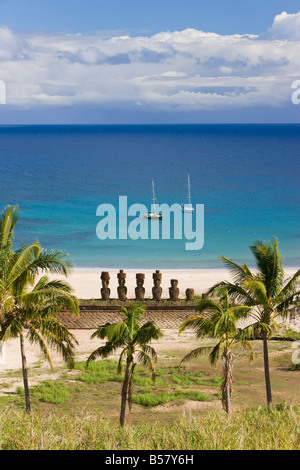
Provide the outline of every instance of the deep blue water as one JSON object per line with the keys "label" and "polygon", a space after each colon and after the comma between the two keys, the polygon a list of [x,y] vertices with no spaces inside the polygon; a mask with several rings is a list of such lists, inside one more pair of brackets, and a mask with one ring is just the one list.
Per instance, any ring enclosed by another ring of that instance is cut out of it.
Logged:
{"label": "deep blue water", "polygon": [[[15,243],[31,241],[37,237],[44,247],[67,250],[77,267],[158,268],[186,268],[221,267],[220,255],[225,255],[239,262],[245,261],[251,264],[252,258],[248,246],[256,239],[272,240],[277,236],[286,265],[295,266],[300,263],[300,125],[186,125],[126,126],[0,126],[0,196],[1,210],[8,204],[19,204],[21,211],[21,217],[16,229]],[[99,204],[110,203],[117,205],[119,195],[128,196],[128,204],[139,203],[150,205],[152,196],[150,179],[154,179],[159,202],[169,204],[186,202],[187,173],[190,173],[193,204],[205,204],[205,240],[203,249],[197,252],[185,250],[185,240],[99,240],[96,235],[97,218],[96,211]]]}

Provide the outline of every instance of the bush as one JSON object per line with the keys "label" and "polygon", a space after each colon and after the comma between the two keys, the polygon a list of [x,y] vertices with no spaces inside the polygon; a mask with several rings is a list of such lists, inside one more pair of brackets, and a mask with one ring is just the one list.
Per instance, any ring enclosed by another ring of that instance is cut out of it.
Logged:
{"label": "bush", "polygon": [[[70,395],[70,391],[67,386],[56,382],[46,381],[36,386],[31,387],[30,392],[31,395],[36,398],[40,401],[55,404],[63,403],[65,401],[69,399]],[[17,393],[22,394],[24,393],[24,389],[20,387],[17,388]]]}
{"label": "bush", "polygon": [[179,399],[184,399],[198,401],[210,401],[209,397],[203,393],[196,391],[188,391],[176,390],[178,391],[170,392],[164,391],[160,393],[156,394],[152,393],[140,393],[133,397],[133,402],[140,405],[148,407],[158,406],[159,405],[163,405],[169,402]]}
{"label": "bush", "polygon": [[86,362],[76,363],[75,366],[76,369],[84,371],[84,374],[79,376],[75,379],[89,384],[96,384],[105,383],[110,381],[121,382],[123,379],[123,375],[117,373],[117,361],[113,360],[102,360],[98,361],[92,362],[86,367]]}

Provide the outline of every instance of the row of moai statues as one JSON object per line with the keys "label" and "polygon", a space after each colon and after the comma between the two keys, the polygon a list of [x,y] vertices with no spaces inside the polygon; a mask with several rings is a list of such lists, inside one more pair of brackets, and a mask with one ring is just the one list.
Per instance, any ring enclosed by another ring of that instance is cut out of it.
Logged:
{"label": "row of moai statues", "polygon": [[[153,278],[152,299],[156,301],[160,301],[162,297],[162,286],[161,288],[162,273],[158,270],[156,270],[152,277]],[[121,269],[117,275],[118,283],[117,291],[119,300],[127,300],[126,273]],[[145,273],[136,273],[135,300],[140,301],[145,300],[145,289],[144,287]],[[109,272],[102,272],[100,277],[102,282],[101,295],[102,300],[110,300],[110,290],[109,286],[110,276]],[[171,279],[171,285],[169,288],[169,300],[175,301],[179,299],[178,279]],[[194,300],[194,289],[188,288],[186,291],[186,300],[190,301]]]}

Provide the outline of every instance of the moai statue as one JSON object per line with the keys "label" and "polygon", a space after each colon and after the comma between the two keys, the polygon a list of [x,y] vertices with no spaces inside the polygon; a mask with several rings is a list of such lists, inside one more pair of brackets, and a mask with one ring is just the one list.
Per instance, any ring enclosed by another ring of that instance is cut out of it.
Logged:
{"label": "moai statue", "polygon": [[194,299],[194,289],[190,288],[187,288],[186,291],[186,300],[189,301],[193,301]]}
{"label": "moai statue", "polygon": [[169,299],[172,300],[178,300],[179,295],[178,280],[174,279],[171,279],[171,287],[169,289]]}
{"label": "moai statue", "polygon": [[118,299],[121,300],[126,300],[127,298],[127,288],[125,284],[126,282],[126,273],[122,270],[121,269],[117,275],[119,284],[117,289],[118,295]]}
{"label": "moai statue", "polygon": [[144,300],[145,292],[144,284],[145,274],[141,273],[137,273],[136,276],[136,283],[137,285],[135,289],[135,296],[136,300],[141,301],[143,301]]}
{"label": "moai statue", "polygon": [[102,272],[100,277],[102,282],[101,294],[102,300],[109,300],[110,296],[109,282],[110,278],[109,272]]}
{"label": "moai statue", "polygon": [[153,300],[159,301],[161,300],[162,292],[161,283],[162,275],[159,270],[156,270],[155,274],[154,272],[153,275],[154,286],[152,289]]}

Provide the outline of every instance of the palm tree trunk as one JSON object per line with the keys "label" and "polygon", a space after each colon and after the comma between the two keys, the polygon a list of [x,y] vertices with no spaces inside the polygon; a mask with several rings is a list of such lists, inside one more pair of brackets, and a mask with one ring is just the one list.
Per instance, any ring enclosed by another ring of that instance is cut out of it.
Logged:
{"label": "palm tree trunk", "polygon": [[223,377],[222,390],[221,388],[222,394],[222,403],[223,407],[227,413],[228,414],[230,414],[231,408],[232,383],[232,369],[233,359],[233,355],[230,351],[224,354],[225,360],[224,359]]}
{"label": "palm tree trunk", "polygon": [[266,387],[267,403],[268,407],[272,407],[272,400],[271,385],[270,376],[269,363],[268,348],[268,344],[267,333],[263,331],[263,343],[264,361],[264,365],[265,381]]}
{"label": "palm tree trunk", "polygon": [[129,411],[131,411],[132,407],[132,395],[133,381],[133,377],[134,369],[136,365],[137,364],[133,363],[132,364],[130,372],[128,387],[128,401]]}
{"label": "palm tree trunk", "polygon": [[27,364],[24,346],[24,339],[22,331],[20,334],[20,343],[21,351],[22,363],[23,379],[25,396],[26,410],[26,412],[30,414],[31,410],[28,381],[27,366]]}
{"label": "palm tree trunk", "polygon": [[122,427],[124,426],[125,418],[126,407],[128,391],[129,379],[130,372],[131,356],[127,357],[125,375],[122,387],[121,398],[121,405],[120,420],[120,424]]}

